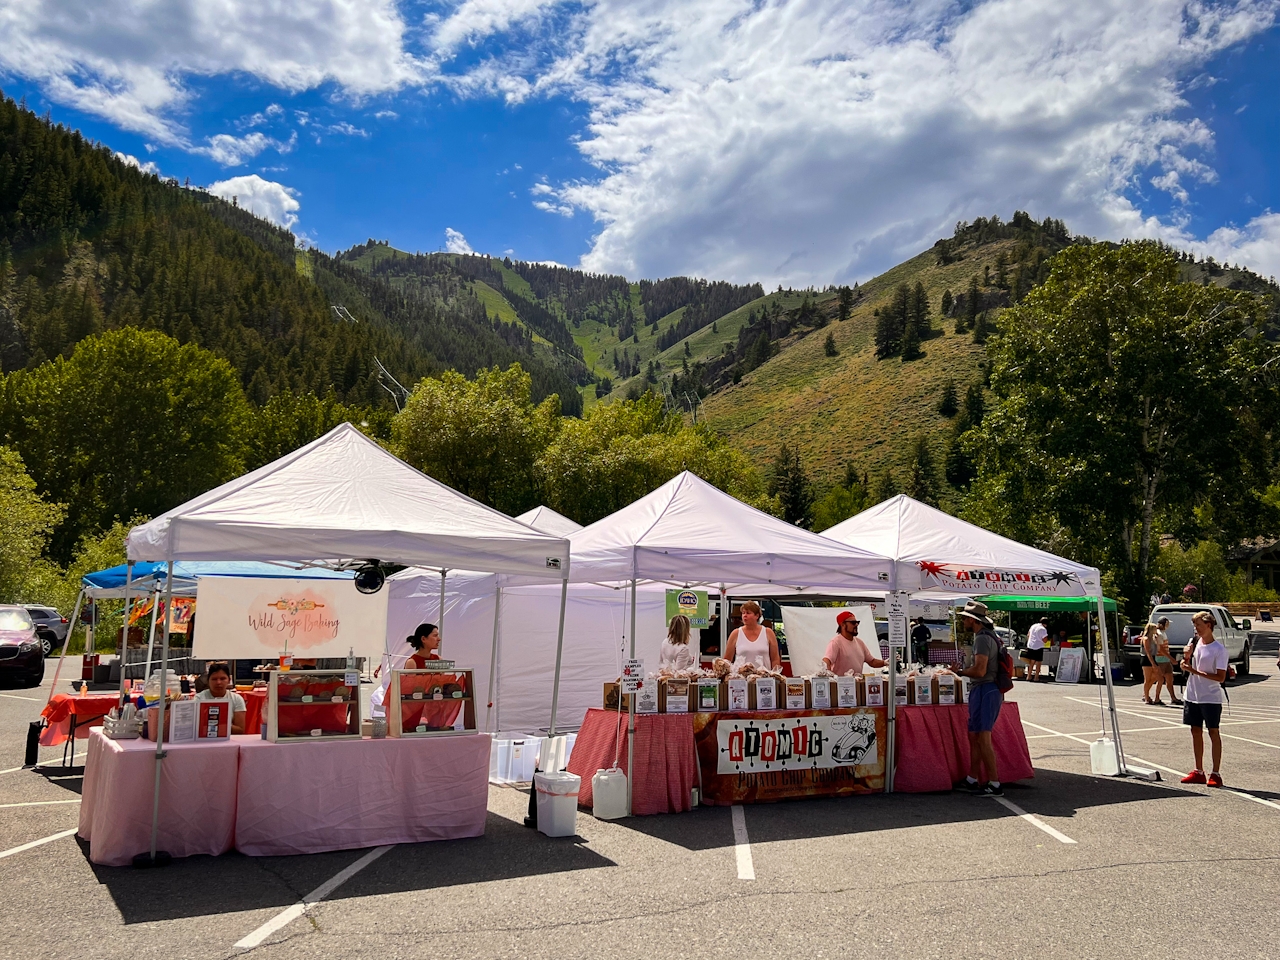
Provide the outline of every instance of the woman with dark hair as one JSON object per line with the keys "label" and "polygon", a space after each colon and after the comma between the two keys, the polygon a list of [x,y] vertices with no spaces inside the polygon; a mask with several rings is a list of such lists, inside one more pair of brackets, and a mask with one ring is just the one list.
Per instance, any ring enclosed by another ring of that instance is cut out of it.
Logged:
{"label": "woman with dark hair", "polygon": [[243,696],[232,688],[232,681],[229,665],[226,661],[209,662],[206,668],[205,679],[208,686],[197,695],[196,700],[221,702],[229,704],[231,713],[230,730],[231,734],[243,734],[245,730],[247,706]]}
{"label": "woman with dark hair", "polygon": [[423,669],[428,661],[441,659],[438,654],[438,649],[441,639],[437,625],[428,623],[423,623],[418,626],[413,635],[407,637],[406,641],[415,651],[409,658],[405,665],[405,669]]}

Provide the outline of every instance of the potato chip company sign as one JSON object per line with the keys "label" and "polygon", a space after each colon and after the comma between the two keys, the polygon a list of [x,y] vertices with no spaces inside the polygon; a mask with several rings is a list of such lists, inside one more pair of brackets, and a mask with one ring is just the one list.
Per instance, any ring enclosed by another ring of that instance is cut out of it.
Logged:
{"label": "potato chip company sign", "polygon": [[668,589],[666,593],[666,616],[668,623],[673,616],[682,615],[689,617],[692,628],[706,628],[709,624],[709,606],[708,593],[704,591],[684,589],[680,590]]}
{"label": "potato chip company sign", "polygon": [[1076,574],[1064,571],[1034,572],[1003,569],[966,567],[930,561],[920,561],[918,565],[922,576],[922,587],[926,589],[938,587],[971,594],[993,593],[1008,594],[1024,594],[1034,596],[1080,596],[1084,594],[1084,586]]}

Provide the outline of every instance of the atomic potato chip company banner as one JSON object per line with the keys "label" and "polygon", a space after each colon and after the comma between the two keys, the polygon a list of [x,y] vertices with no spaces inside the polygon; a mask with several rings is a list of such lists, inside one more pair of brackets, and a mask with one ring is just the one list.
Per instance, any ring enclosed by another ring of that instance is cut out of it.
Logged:
{"label": "atomic potato chip company banner", "polygon": [[703,798],[718,804],[749,803],[801,796],[827,796],[882,792],[884,788],[886,725],[884,710],[860,709],[835,713],[823,711],[761,711],[748,714],[701,713],[694,716],[695,743],[701,768]]}

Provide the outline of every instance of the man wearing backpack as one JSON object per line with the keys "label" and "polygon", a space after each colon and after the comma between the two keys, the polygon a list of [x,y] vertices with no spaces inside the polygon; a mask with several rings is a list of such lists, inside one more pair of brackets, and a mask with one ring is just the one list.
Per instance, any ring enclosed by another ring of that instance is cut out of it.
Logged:
{"label": "man wearing backpack", "polygon": [[[1220,771],[1222,744],[1219,729],[1224,697],[1223,682],[1227,678],[1228,652],[1213,635],[1214,617],[1209,611],[1200,611],[1191,616],[1196,635],[1184,649],[1182,668],[1187,677],[1183,704],[1183,723],[1191,727],[1195,769],[1182,778],[1182,783],[1223,787]],[[1211,743],[1212,771],[1207,778],[1203,770],[1203,727],[1207,727]]]}
{"label": "man wearing backpack", "polygon": [[[1003,703],[1003,690],[1012,687],[1011,662],[1002,669],[1002,657],[1008,657],[1002,642],[995,633],[986,605],[978,601],[968,601],[960,615],[974,623],[973,659],[969,665],[954,672],[970,679],[968,736],[970,748],[970,774],[961,785],[977,795],[1002,796],[1003,792],[998,776],[991,735]],[[984,770],[987,779],[984,783],[980,778]]]}

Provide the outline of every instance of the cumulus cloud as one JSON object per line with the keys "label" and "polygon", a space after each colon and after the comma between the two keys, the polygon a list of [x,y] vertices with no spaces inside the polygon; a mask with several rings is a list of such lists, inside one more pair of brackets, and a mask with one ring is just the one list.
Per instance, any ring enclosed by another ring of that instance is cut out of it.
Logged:
{"label": "cumulus cloud", "polygon": [[154,162],[150,161],[143,162],[133,155],[116,151],[114,154],[115,158],[128,165],[136,168],[142,172],[159,176],[160,172],[158,166]]}
{"label": "cumulus cloud", "polygon": [[297,222],[300,208],[299,191],[276,182],[263,179],[255,173],[213,183],[207,188],[209,192],[230,202],[234,200],[240,206],[287,229],[292,229]]}
{"label": "cumulus cloud", "polygon": [[49,97],[166,144],[187,145],[187,132],[176,118],[191,99],[187,78],[241,73],[291,93],[331,83],[353,98],[400,89],[425,79],[428,65],[405,49],[406,26],[396,0],[282,0],[273,4],[246,0],[170,0],[162,5],[131,0],[31,0],[0,5],[0,70],[38,81]]}
{"label": "cumulus cloud", "polygon": [[224,166],[237,166],[255,157],[269,147],[281,153],[289,153],[296,144],[296,134],[292,135],[289,141],[284,142],[271,138],[260,132],[256,131],[241,137],[237,137],[227,134],[221,134],[207,138],[205,146],[194,146],[190,148],[193,152],[204,155]]}
{"label": "cumulus cloud", "polygon": [[447,227],[445,231],[446,239],[446,251],[455,254],[472,254],[474,251],[461,232],[451,227]]}
{"label": "cumulus cloud", "polygon": [[[458,91],[520,97],[559,90],[588,104],[589,124],[577,147],[599,170],[598,175],[534,191],[533,204],[553,214],[580,208],[602,223],[582,266],[639,277],[682,273],[803,285],[865,277],[923,249],[960,219],[1026,209],[1034,215],[1061,217],[1077,231],[1100,236],[1183,236],[1184,215],[1153,219],[1131,199],[1152,186],[1184,205],[1196,185],[1212,181],[1213,131],[1187,112],[1182,92],[1212,57],[1275,24],[1277,0],[1147,0],[1080,0],[1071,4],[1010,0],[961,4],[937,0],[708,0],[694,5],[680,0],[597,0],[539,36],[536,22],[552,16],[542,3],[464,3],[435,33],[440,42],[479,44],[487,35],[495,52],[451,81]],[[1218,237],[1257,258],[1271,241],[1269,220]]]}

